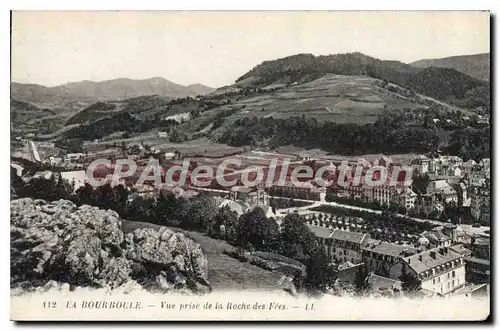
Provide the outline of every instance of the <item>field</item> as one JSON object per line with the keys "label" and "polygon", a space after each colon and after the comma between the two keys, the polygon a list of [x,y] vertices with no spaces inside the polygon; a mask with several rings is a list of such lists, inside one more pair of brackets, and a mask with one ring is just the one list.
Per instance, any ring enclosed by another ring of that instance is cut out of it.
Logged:
{"label": "field", "polygon": [[[172,231],[182,232],[201,245],[204,253],[208,260],[208,275],[209,281],[215,291],[232,290],[264,290],[269,291],[273,290],[278,291],[282,288],[278,283],[281,277],[281,275],[238,260],[224,254],[224,251],[233,251],[235,247],[222,240],[214,239],[198,232],[188,231],[173,227],[169,227]],[[137,228],[146,227],[158,228],[158,225],[146,223],[128,221],[124,221],[122,228],[124,232],[128,233]]]}
{"label": "field", "polygon": [[243,110],[229,117],[227,120],[231,121],[248,116],[283,118],[303,115],[313,117],[321,121],[331,121],[339,123],[346,123],[350,122],[363,123],[374,122],[378,115],[386,108],[422,108],[423,106],[413,102],[404,96],[388,91],[380,86],[380,81],[374,78],[363,76],[328,75],[307,83],[288,87],[283,89],[242,99],[236,102],[233,106],[245,106]]}

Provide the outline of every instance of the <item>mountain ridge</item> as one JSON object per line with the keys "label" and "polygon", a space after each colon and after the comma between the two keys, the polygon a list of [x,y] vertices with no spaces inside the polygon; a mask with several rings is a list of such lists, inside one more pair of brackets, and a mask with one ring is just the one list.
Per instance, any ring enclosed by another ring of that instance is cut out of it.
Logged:
{"label": "mountain ridge", "polygon": [[488,82],[490,81],[490,53],[477,53],[479,54],[461,55],[431,59],[423,59],[410,63],[410,65],[421,68],[436,67],[455,69],[456,70],[464,73],[472,77]]}
{"label": "mountain ridge", "polygon": [[119,78],[97,82],[86,80],[75,82],[71,82],[51,87],[35,84],[26,84],[14,82],[11,83],[11,98],[40,105],[49,104],[56,104],[60,105],[70,101],[103,101],[127,99],[141,96],[152,95],[175,98],[182,97],[202,95],[209,93],[215,89],[201,84],[191,84],[187,86],[174,83],[164,78],[158,77],[151,77],[153,78],[141,79]]}

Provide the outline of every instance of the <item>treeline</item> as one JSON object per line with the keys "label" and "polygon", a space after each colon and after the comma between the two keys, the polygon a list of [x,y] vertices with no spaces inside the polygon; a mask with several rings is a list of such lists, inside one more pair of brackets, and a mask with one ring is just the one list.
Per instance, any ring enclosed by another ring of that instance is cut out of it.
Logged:
{"label": "treeline", "polygon": [[460,157],[464,160],[472,159],[478,161],[484,158],[491,158],[491,132],[490,128],[474,129],[468,128],[466,129],[458,130],[453,132],[451,138],[445,151],[451,155],[455,155]]}
{"label": "treeline", "polygon": [[176,124],[175,121],[164,121],[160,120],[159,122],[143,120],[137,118],[126,112],[121,112],[117,114],[109,117],[103,118],[92,123],[75,127],[67,131],[63,135],[63,139],[70,139],[77,138],[82,140],[91,141],[97,139],[101,139],[106,136],[118,132],[126,132],[127,134],[147,132],[155,128],[163,128],[167,129]]}
{"label": "treeline", "polygon": [[416,243],[419,236],[423,231],[430,231],[435,227],[429,222],[419,222],[407,217],[402,217],[388,211],[384,211],[379,214],[360,210],[350,209],[332,206],[319,206],[309,209],[311,210],[332,215],[328,216],[319,216],[319,218],[315,216],[310,220],[314,225],[327,226],[339,224],[338,219],[342,220],[340,224],[351,223],[352,222],[361,226],[360,228],[356,227],[352,228],[351,231],[365,232],[370,234],[372,238],[391,242],[402,241],[412,241]]}
{"label": "treeline", "polygon": [[414,127],[400,126],[398,122],[377,121],[373,124],[357,124],[353,123],[341,124],[330,122],[319,123],[316,119],[302,116],[283,119],[265,118],[245,118],[237,120],[219,137],[219,141],[234,146],[241,146],[248,145],[253,146],[266,145],[273,149],[280,146],[291,145],[307,148],[320,148],[331,153],[350,155],[377,153],[393,154],[402,153],[425,153],[436,149],[439,143],[439,137],[433,130],[420,127]]}
{"label": "treeline", "polygon": [[[220,135],[218,141],[234,146],[267,146],[273,149],[281,146],[292,145],[307,148],[320,148],[333,154],[354,155],[383,153],[387,154],[426,153],[436,151],[440,145],[440,136],[434,127],[409,126],[404,123],[404,118],[400,116],[391,117],[389,114],[381,116],[374,124],[357,124],[353,123],[341,124],[330,122],[319,123],[315,118],[297,117],[292,117],[284,119],[276,119],[272,117],[263,118],[251,117],[237,120]],[[483,158],[490,157],[490,148],[491,132],[489,127],[477,129],[470,128],[454,131],[444,151],[449,154],[459,156],[465,160],[472,159],[478,161]]]}

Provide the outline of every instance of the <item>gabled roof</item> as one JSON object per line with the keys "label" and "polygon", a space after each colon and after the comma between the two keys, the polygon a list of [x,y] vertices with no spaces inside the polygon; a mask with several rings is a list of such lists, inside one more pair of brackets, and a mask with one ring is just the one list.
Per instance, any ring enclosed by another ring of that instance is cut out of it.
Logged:
{"label": "gabled roof", "polygon": [[346,231],[336,229],[330,234],[330,238],[342,241],[345,241],[360,244],[368,237],[369,239],[369,235],[367,233],[363,233]]}
{"label": "gabled roof", "polygon": [[341,241],[345,241],[360,244],[366,239],[370,238],[369,234],[365,233],[361,233],[348,231],[338,230],[339,229],[332,230],[328,228],[319,226],[307,225],[308,228],[314,233],[316,237],[328,239],[333,239]]}
{"label": "gabled roof", "polygon": [[330,235],[332,231],[331,229],[324,227],[309,225],[306,226],[314,233],[316,237],[321,238],[329,238]]}
{"label": "gabled roof", "polygon": [[395,257],[404,257],[404,252],[408,252],[411,254],[416,253],[415,248],[409,245],[401,245],[389,242],[370,240],[371,241],[366,241],[362,248],[363,250],[384,255]]}
{"label": "gabled roof", "polygon": [[448,248],[435,248],[414,255],[404,259],[413,270],[418,274],[427,271],[431,269],[442,265],[446,263],[454,261],[462,256],[456,252]]}

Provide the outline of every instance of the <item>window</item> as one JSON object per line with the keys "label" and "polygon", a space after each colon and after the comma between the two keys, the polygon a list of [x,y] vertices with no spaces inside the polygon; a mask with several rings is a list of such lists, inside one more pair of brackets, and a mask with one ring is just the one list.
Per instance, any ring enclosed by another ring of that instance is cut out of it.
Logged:
{"label": "window", "polygon": [[343,251],[344,255],[347,255],[345,248]]}
{"label": "window", "polygon": [[456,274],[455,271],[452,271],[452,277],[454,278]]}
{"label": "window", "polygon": [[438,282],[440,282],[440,277],[438,277]]}
{"label": "window", "polygon": [[447,274],[448,279],[450,279],[450,273]]}
{"label": "window", "polygon": [[433,279],[433,285],[435,285],[436,281],[436,279]]}

